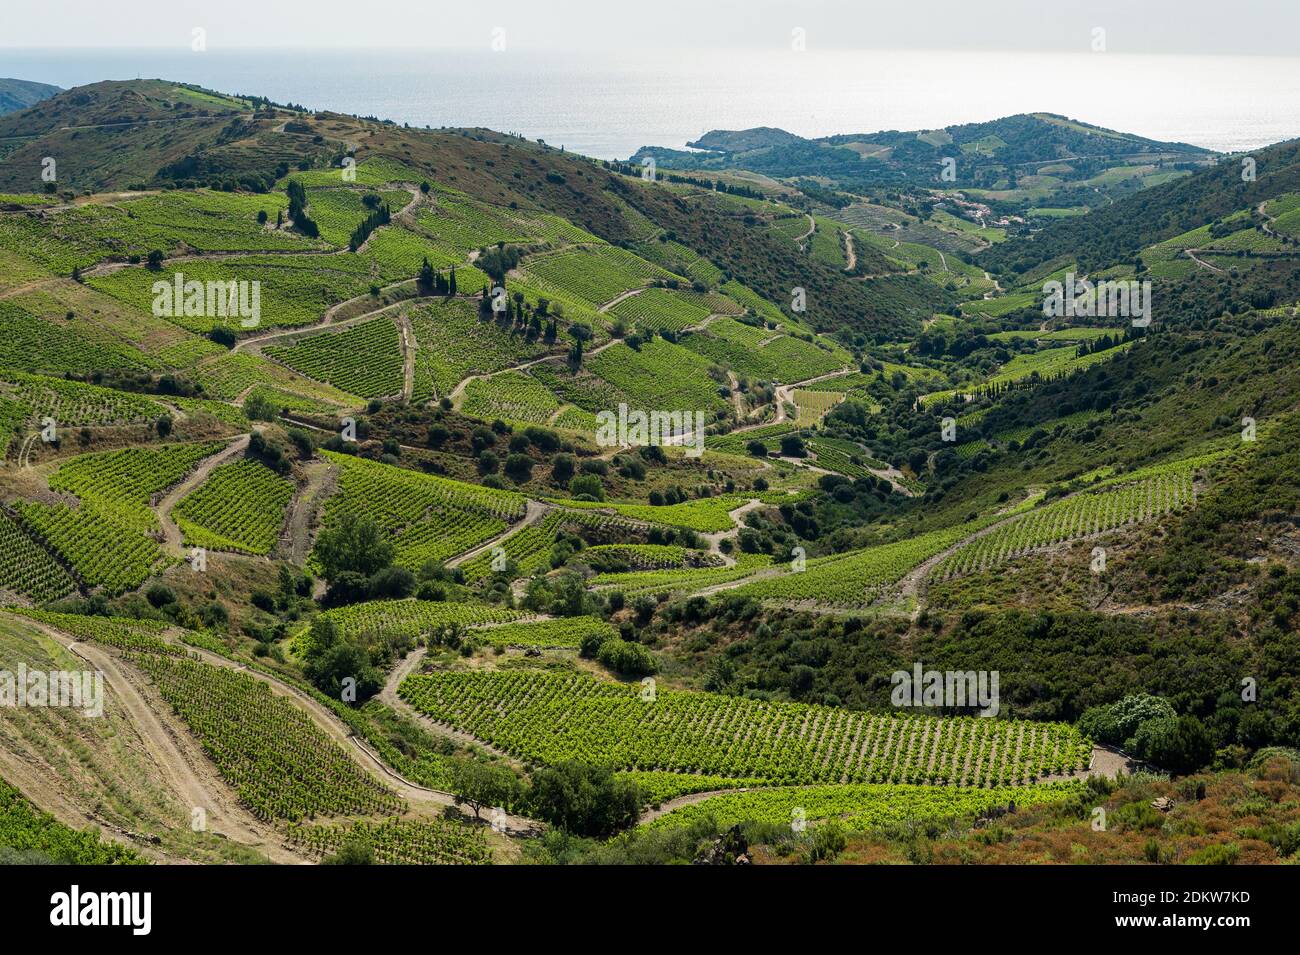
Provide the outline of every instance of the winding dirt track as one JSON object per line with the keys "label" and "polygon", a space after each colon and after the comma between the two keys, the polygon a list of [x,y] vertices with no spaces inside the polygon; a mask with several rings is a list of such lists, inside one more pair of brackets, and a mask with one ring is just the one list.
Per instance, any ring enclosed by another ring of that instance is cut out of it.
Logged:
{"label": "winding dirt track", "polygon": [[120,704],[136,729],[163,778],[187,807],[205,809],[208,828],[240,844],[254,849],[279,862],[302,862],[302,857],[283,848],[279,837],[271,827],[261,824],[239,806],[233,793],[224,784],[208,782],[193,766],[199,757],[186,754],[182,744],[163,722],[116,658],[104,649],[87,643],[70,642],[68,635],[49,626],[23,618],[25,623],[40,630],[63,645],[73,654],[103,674],[107,689]]}
{"label": "winding dirt track", "polygon": [[174,556],[183,556],[183,534],[170,515],[171,510],[187,495],[205,481],[215,468],[247,450],[252,435],[245,434],[237,437],[223,450],[205,459],[179,483],[172,487],[153,509],[159,520],[163,532],[165,549]]}
{"label": "winding dirt track", "polygon": [[529,498],[526,502],[526,512],[523,519],[487,541],[448,560],[444,566],[454,568],[488,551],[527,527],[537,523],[547,513],[551,510],[552,506]]}

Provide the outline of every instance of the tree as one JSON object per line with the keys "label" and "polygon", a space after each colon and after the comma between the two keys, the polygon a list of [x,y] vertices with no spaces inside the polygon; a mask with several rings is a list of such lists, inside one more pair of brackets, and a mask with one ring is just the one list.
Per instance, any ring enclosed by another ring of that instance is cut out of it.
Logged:
{"label": "tree", "polygon": [[801,458],[806,456],[807,452],[802,438],[796,434],[782,436],[780,440],[780,448],[782,456],[789,457],[797,457]]}
{"label": "tree", "polygon": [[173,422],[172,417],[165,413],[159,416],[155,423],[155,427],[159,437],[165,439],[172,433],[173,427]]}
{"label": "tree", "polygon": [[450,769],[451,789],[457,805],[467,805],[473,810],[476,820],[484,808],[503,807],[517,801],[520,789],[518,778],[508,768],[471,759],[457,758],[452,761]]}
{"label": "tree", "polygon": [[324,530],[318,538],[316,549],[323,577],[330,582],[342,572],[351,571],[369,577],[392,563],[395,549],[381,528],[368,516],[349,513],[344,514],[338,526]]}
{"label": "tree", "polygon": [[605,497],[603,484],[598,476],[594,474],[581,474],[572,478],[569,484],[569,491],[576,498],[586,500],[603,501]]}
{"label": "tree", "polygon": [[314,647],[305,659],[303,671],[308,680],[326,695],[342,700],[354,690],[356,697],[349,702],[362,703],[381,689],[383,682],[381,672],[373,666],[368,651],[359,644],[338,638],[333,644],[323,648]]}
{"label": "tree", "polygon": [[576,463],[574,456],[567,453],[559,453],[552,459],[552,479],[558,484],[562,485],[571,480],[575,473]]}
{"label": "tree", "polygon": [[517,483],[524,483],[530,479],[533,466],[533,461],[528,455],[515,453],[507,456],[504,467],[505,473]]}
{"label": "tree", "polygon": [[552,824],[573,834],[595,838],[605,838],[636,823],[639,816],[640,793],[636,784],[628,779],[616,777],[610,768],[591,766],[576,762],[565,762],[552,767],[544,767],[533,774],[529,798],[534,814]]}

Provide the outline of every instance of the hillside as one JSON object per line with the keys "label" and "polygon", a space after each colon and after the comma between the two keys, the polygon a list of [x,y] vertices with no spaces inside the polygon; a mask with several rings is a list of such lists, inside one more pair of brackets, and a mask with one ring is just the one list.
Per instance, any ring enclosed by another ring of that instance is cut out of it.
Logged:
{"label": "hillside", "polygon": [[[0,771],[16,822],[66,854],[180,862],[540,863],[719,860],[845,862],[1296,861],[1291,798],[1300,725],[1293,637],[1300,622],[1300,285],[1294,142],[1257,151],[1255,181],[1210,155],[1038,113],[938,131],[802,140],[771,128],[707,134],[690,164],[606,163],[487,129],[425,129],[146,79],[73,88],[0,119],[0,141],[16,143],[0,179],[0,665],[40,669],[81,659],[107,675],[108,719],[89,730],[68,710],[0,708]],[[1114,170],[1103,207],[1062,219],[1028,212],[1028,195],[994,197],[1010,168],[1065,164],[1043,188],[1057,201]],[[1044,304],[1053,283],[1076,279],[1151,282],[1149,323],[1115,305],[1055,315]],[[939,158],[955,151],[964,179],[931,182]],[[57,182],[40,179],[42,155],[58,156]],[[190,806],[211,806],[205,828],[190,828]],[[1098,806],[1116,819],[1112,830],[1089,827]]]}
{"label": "hillside", "polygon": [[778,129],[713,130],[689,144],[700,153],[645,146],[629,160],[635,163],[652,156],[664,168],[706,171],[743,168],[781,179],[806,178],[820,180],[848,192],[924,187],[960,188],[970,197],[1003,210],[1023,213],[1030,208],[1092,207],[1131,191],[1176,177],[1213,159],[1209,151],[1183,143],[1164,143],[1047,113],[1010,116],[988,122],[957,125],[936,130],[884,131],[806,139]]}
{"label": "hillside", "polygon": [[60,88],[52,85],[10,78],[0,78],[0,115],[25,109],[34,104],[55,95],[60,92]]}

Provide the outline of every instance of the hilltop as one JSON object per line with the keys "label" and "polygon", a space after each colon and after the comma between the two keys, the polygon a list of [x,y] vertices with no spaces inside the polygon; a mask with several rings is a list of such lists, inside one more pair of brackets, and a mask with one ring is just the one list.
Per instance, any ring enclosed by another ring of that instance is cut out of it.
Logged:
{"label": "hilltop", "polygon": [[1161,142],[1048,113],[1033,113],[930,130],[845,134],[809,139],[768,127],[737,131],[713,130],[690,144],[696,153],[645,145],[629,160],[635,163],[651,155],[662,167],[705,171],[744,169],[779,178],[805,178],[849,192],[925,187],[955,189],[1006,212],[1022,213],[1031,208],[1093,207],[1145,186],[1157,184],[1213,160],[1213,152],[1184,143]]}
{"label": "hilltop", "polygon": [[24,109],[42,100],[50,98],[61,91],[58,86],[10,78],[0,78],[0,115]]}

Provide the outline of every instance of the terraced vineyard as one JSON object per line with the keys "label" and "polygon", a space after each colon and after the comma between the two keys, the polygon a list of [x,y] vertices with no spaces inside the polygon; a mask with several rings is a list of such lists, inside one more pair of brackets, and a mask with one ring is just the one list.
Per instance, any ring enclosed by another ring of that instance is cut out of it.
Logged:
{"label": "terraced vineyard", "polygon": [[709,376],[709,362],[685,348],[661,339],[642,344],[636,353],[624,343],[615,344],[589,360],[587,364],[591,370],[625,394],[641,409],[670,409],[711,411],[726,405]]}
{"label": "terraced vineyard", "polygon": [[[340,255],[269,256],[226,257],[218,261],[194,260],[178,263],[176,271],[183,275],[186,282],[245,282],[258,284],[260,303],[260,327],[289,327],[313,324],[332,305],[368,293],[370,286],[369,263],[359,258]],[[153,286],[159,275],[145,267],[130,267],[86,280],[92,287],[146,313],[151,313],[155,297]],[[185,329],[204,334],[219,326],[239,329],[241,317],[221,317],[201,312],[197,314],[175,313],[167,319]],[[170,280],[176,273],[166,272],[163,277]]]}
{"label": "terraced vineyard", "polygon": [[151,535],[158,530],[158,521],[148,506],[150,497],[179,482],[200,460],[218,451],[220,444],[171,444],[156,448],[136,448],[78,456],[64,464],[50,477],[50,489],[75,495],[80,501],[78,506],[19,500],[15,505],[25,525],[67,562],[85,583],[115,592],[139,586],[164,558],[161,549]]}
{"label": "terraced vineyard", "polygon": [[186,545],[258,555],[268,555],[276,543],[286,510],[294,492],[293,482],[277,475],[264,465],[254,460],[248,459],[216,467],[201,486],[181,500],[173,511],[174,519],[183,532]]}
{"label": "terraced vineyard", "polygon": [[689,326],[700,324],[710,313],[710,309],[672,290],[663,288],[650,288],[619,302],[608,311],[609,316],[625,321],[629,326],[657,331],[667,329],[678,333]]}
{"label": "terraced vineyard", "polygon": [[269,347],[264,350],[268,356],[310,377],[366,398],[400,394],[403,386],[403,352],[398,330],[390,317],[380,317],[337,332],[329,331],[303,339],[291,345]]}
{"label": "terraced vineyard", "polygon": [[1195,473],[1201,458],[1190,463],[1159,470],[1150,476],[1095,492],[1078,494],[1036,509],[963,546],[935,567],[934,577],[941,580],[985,571],[1030,553],[1065,542],[1089,537],[1124,526],[1154,520],[1196,502]]}
{"label": "terraced vineyard", "polygon": [[591,580],[592,586],[621,592],[630,597],[695,592],[710,587],[734,583],[773,565],[769,555],[740,553],[733,567],[678,569],[599,574]]}
{"label": "terraced vineyard", "polygon": [[442,561],[473,548],[505,530],[508,523],[522,518],[526,507],[523,496],[459,482],[334,452],[321,452],[339,468],[338,492],[326,503],[324,526],[334,526],[344,513],[366,514],[394,538],[398,564],[417,571],[428,560]]}
{"label": "terraced vineyard", "polygon": [[427,637],[448,626],[474,627],[520,620],[525,614],[502,607],[480,603],[415,600],[381,600],[354,604],[328,611],[321,615],[323,619],[333,622],[342,633],[362,637],[368,634],[382,634],[401,638],[418,639]]}
{"label": "terraced vineyard", "polygon": [[19,790],[0,780],[0,843],[12,859],[13,854],[26,861],[33,859],[60,865],[126,865],[143,864],[144,860],[131,848],[102,839],[96,829],[74,830],[60,823],[50,814],[40,810],[24,797]]}
{"label": "terraced vineyard", "polygon": [[796,421],[802,425],[819,423],[834,406],[842,400],[842,396],[833,392],[806,391],[801,389],[796,389],[791,393],[795,403],[797,411]]}
{"label": "terraced vineyard", "polygon": [[447,820],[416,821],[391,818],[375,825],[362,821],[349,825],[291,825],[287,832],[288,842],[312,857],[319,859],[336,852],[345,845],[361,845],[370,849],[379,864],[404,865],[474,865],[491,863],[491,853],[483,829]]}
{"label": "terraced vineyard", "polygon": [[785,783],[882,782],[998,786],[1027,783],[1049,775],[1074,772],[1088,766],[1092,746],[1070,725],[964,717],[889,716],[793,703],[763,703],[734,697],[660,690],[652,701],[641,699],[641,687],[610,684],[579,675],[502,671],[490,673],[439,673],[407,677],[398,690],[403,699],[432,718],[469,733],[532,763],[551,764],[573,759],[631,770],[661,770],[759,778]]}
{"label": "terraced vineyard", "polygon": [[475,634],[494,646],[527,648],[531,647],[577,649],[588,636],[614,637],[618,634],[611,625],[599,618],[591,617],[570,617],[558,619],[532,622],[518,622],[488,627]]}
{"label": "terraced vineyard", "polygon": [[830,786],[776,787],[743,792],[720,794],[662,815],[649,825],[653,828],[669,828],[687,825],[710,816],[723,828],[747,821],[756,821],[787,826],[798,816],[811,823],[835,818],[848,831],[867,831],[907,821],[933,821],[974,817],[988,811],[1013,804],[1019,809],[1074,799],[1083,789],[1078,783],[1066,782],[1019,786],[1000,786],[989,788],[966,788],[877,784]]}
{"label": "terraced vineyard", "polygon": [[560,403],[538,379],[518,371],[508,371],[488,378],[472,380],[465,388],[462,409],[463,413],[491,421],[499,418],[506,421],[530,423],[546,423],[560,409]]}
{"label": "terraced vineyard", "polygon": [[0,591],[23,596],[39,603],[64,597],[76,589],[76,583],[63,567],[29,537],[4,513],[0,511]]}
{"label": "terraced vineyard", "polygon": [[182,658],[136,653],[128,658],[149,676],[161,694],[201,742],[205,752],[252,813],[261,819],[295,822],[321,815],[372,814],[396,812],[403,806],[395,794],[367,774],[299,708],[270,692],[268,685],[242,673]]}
{"label": "terraced vineyard", "polygon": [[142,396],[63,379],[26,374],[20,371],[0,370],[0,454],[24,425],[38,425],[42,419],[52,418],[58,428],[73,428],[139,424],[155,421],[165,410],[162,404]]}
{"label": "terraced vineyard", "polygon": [[786,333],[755,327],[734,319],[724,318],[713,321],[704,332],[690,335],[683,342],[684,346],[700,355],[731,369],[738,375],[755,380],[798,381],[835,371],[845,365],[850,358],[847,354]]}
{"label": "terraced vineyard", "polygon": [[676,278],[671,273],[633,254],[615,246],[595,245],[530,259],[525,271],[544,288],[553,287],[596,305],[611,301],[624,292],[644,285],[652,280]]}
{"label": "terraced vineyard", "polygon": [[160,621],[130,618],[114,618],[24,609],[21,614],[31,619],[55,628],[78,639],[92,642],[124,651],[162,655],[181,656],[186,652],[183,648],[163,640],[162,636],[168,625]]}
{"label": "terraced vineyard", "polygon": [[790,571],[780,576],[754,582],[739,589],[736,593],[761,599],[788,602],[811,601],[830,606],[859,607],[876,599],[890,585],[897,582],[916,566],[977,529],[978,525],[964,525],[960,527],[931,532],[901,541],[834,556],[809,559],[803,572]]}
{"label": "terraced vineyard", "polygon": [[530,343],[524,335],[516,333],[496,321],[480,319],[475,303],[465,300],[449,301],[420,305],[410,309],[411,324],[417,347],[415,360],[414,399],[421,400],[449,394],[459,382],[471,375],[493,372],[544,354],[546,349],[543,343]]}

